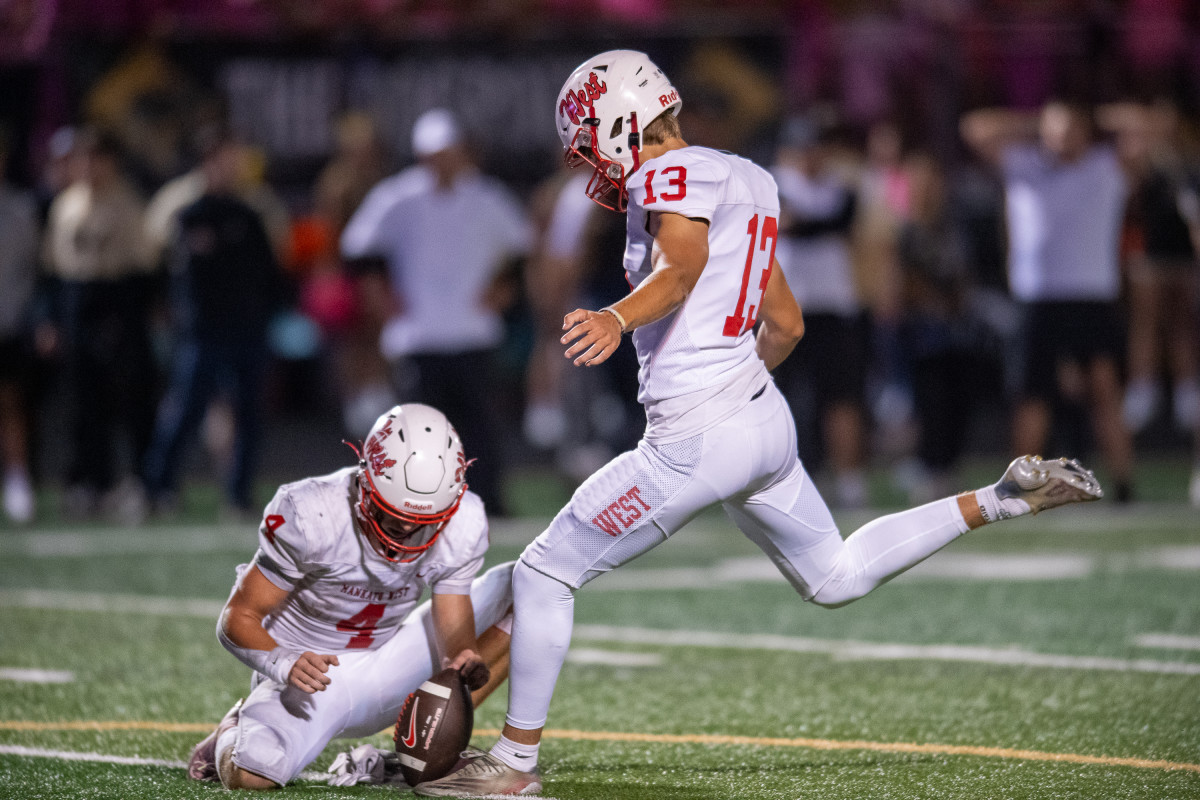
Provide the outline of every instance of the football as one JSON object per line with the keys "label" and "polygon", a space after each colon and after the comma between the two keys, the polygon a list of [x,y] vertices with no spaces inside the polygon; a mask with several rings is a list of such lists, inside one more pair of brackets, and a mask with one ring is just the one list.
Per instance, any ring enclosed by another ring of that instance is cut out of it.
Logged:
{"label": "football", "polygon": [[401,766],[402,775],[410,786],[442,777],[452,769],[469,742],[473,727],[473,707],[470,692],[458,670],[448,667],[427,680],[414,692],[409,695],[399,715],[393,737]]}

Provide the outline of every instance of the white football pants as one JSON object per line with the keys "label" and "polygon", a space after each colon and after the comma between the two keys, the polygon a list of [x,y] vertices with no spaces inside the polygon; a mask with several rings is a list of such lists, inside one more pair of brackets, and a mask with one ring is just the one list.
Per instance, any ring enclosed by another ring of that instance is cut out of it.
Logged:
{"label": "white football pants", "polygon": [[[252,689],[240,713],[232,763],[239,767],[283,785],[294,778],[335,738],[357,738],[373,735],[394,725],[406,697],[433,674],[443,655],[437,652],[430,610],[430,600],[417,607],[393,637],[374,651],[338,653],[339,665],[331,667],[326,675],[332,680],[325,690],[311,694],[275,682],[256,672],[252,679]],[[505,617],[511,604],[513,561],[492,568],[474,580],[470,592],[475,615],[477,636]]]}
{"label": "white football pants", "polygon": [[710,505],[720,502],[736,526],[761,548],[804,599],[829,608],[852,602],[940,549],[969,529],[953,497],[871,521],[843,541],[828,509],[798,459],[794,421],[783,397],[772,382],[763,394],[727,420],[692,438],[663,445],[641,441],[635,450],[620,455],[583,483],[547,529],[526,548],[514,573],[514,623],[512,631],[508,723],[523,730],[544,726],[552,693],[569,644],[573,622],[573,593],[588,581],[631,560],[661,543]]}

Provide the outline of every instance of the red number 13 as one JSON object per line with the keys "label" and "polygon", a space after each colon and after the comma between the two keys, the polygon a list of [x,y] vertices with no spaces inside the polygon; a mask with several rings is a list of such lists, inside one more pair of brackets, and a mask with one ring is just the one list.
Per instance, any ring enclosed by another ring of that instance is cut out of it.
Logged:
{"label": "red number 13", "polygon": [[677,201],[685,198],[687,191],[686,183],[687,171],[685,167],[679,166],[673,166],[662,169],[662,175],[675,174],[668,182],[668,187],[676,191],[664,191],[657,197],[654,192],[652,183],[657,171],[653,170],[648,171],[644,186],[646,193],[646,198],[643,205],[648,205],[656,202],[660,199],[667,201]]}
{"label": "red number 13", "polygon": [[[748,223],[747,232],[750,240],[740,287],[740,292],[735,312],[732,316],[727,316],[724,324],[723,335],[729,337],[736,337],[751,329],[756,322],[757,314],[773,268],[778,231],[776,217],[763,217],[761,232],[759,228],[759,215],[755,214]],[[754,265],[756,252],[766,252],[768,240],[770,243],[769,254],[762,272],[758,287],[757,299],[746,308],[750,278]]]}

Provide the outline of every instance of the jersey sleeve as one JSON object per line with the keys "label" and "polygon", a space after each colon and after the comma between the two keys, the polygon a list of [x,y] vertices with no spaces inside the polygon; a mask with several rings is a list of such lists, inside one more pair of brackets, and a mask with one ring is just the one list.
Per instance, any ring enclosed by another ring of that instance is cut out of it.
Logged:
{"label": "jersey sleeve", "polygon": [[342,233],[339,245],[343,258],[352,259],[386,255],[388,250],[388,218],[395,205],[395,199],[391,190],[394,178],[376,186],[371,190],[351,217]]}
{"label": "jersey sleeve", "polygon": [[289,493],[281,490],[268,505],[259,528],[259,548],[254,559],[254,564],[270,582],[282,589],[290,591],[306,573],[307,542],[300,524],[293,499]]}
{"label": "jersey sleeve", "polygon": [[489,531],[487,518],[482,504],[472,495],[467,495],[450,525],[443,533],[454,546],[446,548],[443,567],[430,585],[434,594],[450,594],[469,595],[473,580],[482,567],[489,542]]}
{"label": "jersey sleeve", "polygon": [[670,212],[711,222],[719,204],[726,176],[718,173],[716,165],[706,160],[688,157],[685,151],[674,151],[651,161],[631,177],[628,189],[631,203],[642,206],[647,212]]}
{"label": "jersey sleeve", "polygon": [[501,186],[496,186],[492,201],[493,208],[492,215],[496,238],[507,257],[515,257],[527,255],[532,248],[533,236],[532,228],[519,202]]}

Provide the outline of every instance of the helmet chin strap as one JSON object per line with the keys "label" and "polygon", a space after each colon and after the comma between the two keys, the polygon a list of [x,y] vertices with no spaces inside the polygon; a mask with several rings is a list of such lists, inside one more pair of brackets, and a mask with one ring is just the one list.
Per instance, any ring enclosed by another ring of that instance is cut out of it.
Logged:
{"label": "helmet chin strap", "polygon": [[628,138],[628,144],[631,151],[633,162],[633,167],[630,174],[636,171],[640,166],[641,161],[640,156],[640,152],[641,134],[638,125],[637,113],[633,111],[630,117],[630,132]]}

